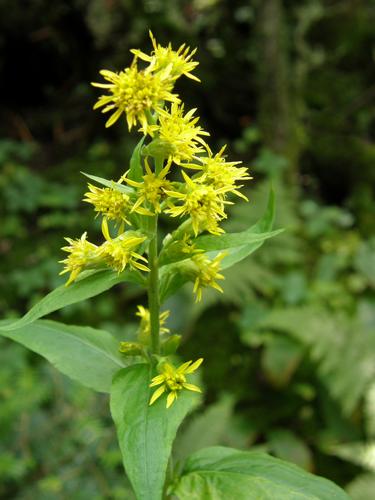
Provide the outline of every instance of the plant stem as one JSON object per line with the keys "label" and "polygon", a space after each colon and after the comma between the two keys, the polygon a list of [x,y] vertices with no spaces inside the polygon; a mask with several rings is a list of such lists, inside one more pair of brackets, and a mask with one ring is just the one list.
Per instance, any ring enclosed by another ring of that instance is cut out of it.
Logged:
{"label": "plant stem", "polygon": [[153,236],[149,244],[148,261],[150,270],[148,288],[148,300],[150,315],[151,343],[152,351],[155,355],[160,353],[159,322],[160,307],[159,298],[159,287],[158,264],[158,240],[157,238],[158,216],[154,215],[152,222],[153,225],[152,230]]}

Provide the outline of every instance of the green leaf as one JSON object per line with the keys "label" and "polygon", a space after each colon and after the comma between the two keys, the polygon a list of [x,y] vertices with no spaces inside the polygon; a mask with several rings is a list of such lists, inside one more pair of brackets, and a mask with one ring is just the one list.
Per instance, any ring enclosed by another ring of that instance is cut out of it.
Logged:
{"label": "green leaf", "polygon": [[[275,196],[273,190],[271,189],[269,196],[266,212],[260,220],[253,226],[243,233],[248,233],[253,235],[271,232],[273,226],[275,215]],[[227,269],[247,257],[260,247],[261,247],[266,238],[229,250],[228,255],[226,255],[222,261],[221,269]]]}
{"label": "green leaf", "polygon": [[111,413],[117,429],[118,438],[123,457],[124,467],[135,491],[137,498],[146,500],[161,500],[169,458],[171,452],[172,444],[179,426],[186,415],[199,401],[199,396],[189,391],[181,391],[181,395],[170,408],[166,410],[166,400],[164,396],[160,397],[152,406],[148,405],[154,388],[150,389],[149,384],[152,376],[150,364],[137,364],[122,370],[114,376],[111,397]]}
{"label": "green leaf", "polygon": [[368,473],[364,473],[357,476],[355,478],[346,488],[350,496],[354,500],[371,500],[373,497],[375,489],[375,474]]}
{"label": "green leaf", "polygon": [[349,500],[348,495],[333,483],[325,479],[311,474],[293,465],[262,453],[238,451],[234,449],[221,447],[212,447],[200,451],[191,456],[187,461],[184,468],[182,476],[172,492],[181,500],[187,500],[208,498],[218,500],[226,500],[232,497],[241,500]]}
{"label": "green leaf", "polygon": [[133,180],[137,182],[141,182],[143,178],[143,170],[141,160],[141,153],[145,137],[142,137],[135,148],[132,155],[130,162],[130,168],[127,177],[131,180]]}
{"label": "green leaf", "polygon": [[112,378],[115,373],[126,365],[118,350],[118,341],[108,332],[91,328],[68,325],[48,320],[39,320],[29,325],[9,331],[2,330],[0,334],[17,342],[47,359],[59,370],[66,375],[88,387],[100,392],[110,392]]}
{"label": "green leaf", "polygon": [[182,263],[177,263],[168,265],[160,269],[159,279],[160,279],[159,293],[160,297],[160,303],[162,304],[165,300],[171,296],[180,288],[186,283],[191,280],[188,272],[184,272],[185,264],[187,268],[190,261],[189,258],[186,262]]}
{"label": "green leaf", "polygon": [[267,434],[267,439],[270,451],[279,458],[293,463],[306,470],[310,471],[314,470],[312,453],[306,443],[294,433],[288,429],[279,429],[275,428],[270,430]]}
{"label": "green leaf", "polygon": [[198,248],[208,251],[221,250],[238,247],[246,244],[260,243],[281,233],[285,230],[283,229],[262,233],[256,233],[254,228],[257,226],[253,226],[252,228],[238,233],[227,233],[219,236],[207,235],[200,236],[194,240],[194,242]]}
{"label": "green leaf", "polygon": [[141,274],[134,271],[128,271],[118,274],[114,271],[106,269],[82,274],[82,279],[78,280],[69,286],[62,285],[47,295],[33,307],[25,316],[6,327],[7,331],[19,328],[31,323],[40,318],[64,307],[98,295],[108,289],[119,283],[126,281],[134,283],[143,283]]}
{"label": "green leaf", "polygon": [[130,187],[126,185],[121,184],[112,180],[110,180],[82,172],[81,173],[90,179],[98,183],[107,187],[115,189],[123,193],[129,194],[133,194],[134,190]]}
{"label": "green leaf", "polygon": [[194,452],[209,446],[215,446],[224,443],[223,438],[225,438],[231,425],[231,420],[233,412],[234,400],[229,396],[225,396],[217,402],[209,406],[204,412],[197,415],[195,414],[184,427],[183,431],[178,436],[174,445],[174,458],[178,460],[185,459]]}
{"label": "green leaf", "polygon": [[[208,253],[208,257],[214,257],[217,253],[217,249],[228,249],[227,254],[223,259],[221,263],[221,269],[227,269],[247,257],[261,246],[265,240],[280,233],[283,230],[271,231],[275,214],[275,199],[273,191],[271,189],[266,211],[263,217],[254,225],[242,233],[226,234],[218,237],[207,235],[197,238],[196,242],[202,242],[212,251],[217,240],[216,252]],[[175,261],[179,259],[173,253],[173,243],[169,243],[169,247],[172,251],[168,257],[168,250],[160,255],[162,266],[160,270],[160,300],[162,302],[172,295],[182,286],[192,279],[191,267],[191,259],[187,259],[182,255],[178,262]],[[249,242],[238,246],[241,239]],[[173,263],[165,265],[169,258]],[[233,245],[236,244],[236,247],[230,248],[226,245]]]}

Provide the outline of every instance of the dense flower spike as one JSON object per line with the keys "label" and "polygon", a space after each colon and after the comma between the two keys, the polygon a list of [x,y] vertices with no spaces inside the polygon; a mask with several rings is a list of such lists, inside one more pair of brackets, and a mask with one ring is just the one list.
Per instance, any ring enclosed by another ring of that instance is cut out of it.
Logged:
{"label": "dense flower spike", "polygon": [[152,111],[158,108],[163,101],[176,102],[180,101],[176,95],[172,93],[174,80],[168,67],[157,73],[147,70],[137,70],[136,61],[134,61],[131,67],[127,68],[119,73],[115,73],[107,70],[100,71],[101,75],[110,83],[105,84],[97,83],[91,85],[106,89],[110,94],[99,97],[94,109],[103,107],[102,112],[105,113],[109,111],[113,113],[106,123],[106,127],[110,127],[125,113],[129,130],[138,123],[146,130],[148,123],[148,114]]}
{"label": "dense flower spike", "polygon": [[[239,190],[251,178],[246,168],[238,165],[242,162],[227,161],[224,147],[214,155],[206,141],[210,134],[201,128],[195,107],[187,111],[174,89],[176,81],[183,76],[199,81],[192,73],[199,64],[192,59],[195,51],[182,44],[177,50],[159,45],[150,31],[153,49],[150,55],[133,48],[134,59],[130,66],[117,73],[107,70],[100,71],[106,83],[92,83],[97,87],[105,89],[106,93],[99,98],[94,107],[110,114],[105,127],[112,126],[123,114],[130,130],[135,126],[144,136],[132,155],[129,168],[117,183],[96,176],[96,181],[106,187],[98,187],[90,184],[83,200],[92,205],[97,215],[101,214],[104,242],[97,246],[87,241],[85,232],[79,240],[66,239],[70,245],[62,249],[70,254],[63,262],[65,267],[61,274],[70,272],[68,284],[75,280],[83,269],[109,267],[119,274],[125,270],[146,272],[149,276],[140,278],[148,287],[149,309],[139,305],[137,314],[140,319],[136,342],[128,340],[120,343],[119,350],[126,357],[142,356],[146,362],[157,362],[159,374],[152,379],[150,387],[158,386],[149,402],[150,406],[166,392],[166,408],[170,407],[184,389],[201,393],[200,388],[187,382],[187,376],[195,371],[202,362],[202,358],[182,364],[178,368],[168,361],[168,356],[174,355],[182,337],[170,333],[165,324],[170,311],[160,312],[160,298],[173,280],[173,271],[194,282],[193,291],[197,302],[202,299],[203,290],[209,287],[222,292],[218,281],[225,279],[219,271],[225,254],[220,253],[211,259],[197,236],[206,231],[218,237],[225,231],[219,226],[227,216],[225,208],[233,203],[227,199],[232,194],[248,200]],[[158,221],[160,214],[185,218],[178,228],[163,239],[163,248],[159,252]],[[118,189],[118,183],[127,184],[125,190]],[[134,230],[124,230],[128,223]],[[186,169],[194,170],[190,177]],[[116,237],[111,237],[111,231],[116,231]],[[160,333],[165,335],[161,342]]]}
{"label": "dense flower spike", "polygon": [[183,43],[176,52],[173,50],[170,43],[166,48],[157,43],[151,31],[148,32],[150,36],[154,50],[151,55],[146,54],[138,49],[132,49],[131,52],[141,59],[149,63],[149,69],[156,72],[169,68],[172,77],[177,78],[184,75],[193,80],[200,82],[198,78],[190,73],[199,65],[199,63],[191,60],[197,49],[192,50]]}
{"label": "dense flower spike", "polygon": [[74,240],[70,238],[64,238],[70,244],[61,249],[69,253],[68,257],[60,262],[66,265],[60,273],[61,276],[69,271],[70,276],[66,284],[67,286],[76,280],[76,279],[82,270],[94,264],[98,261],[97,256],[97,246],[87,241],[87,232],[84,232],[80,239]]}
{"label": "dense flower spike", "polygon": [[184,389],[197,392],[201,392],[201,390],[198,386],[186,382],[186,375],[190,374],[197,370],[203,361],[203,357],[192,363],[192,361],[188,361],[177,368],[167,362],[162,364],[159,370],[161,374],[154,377],[151,382],[150,387],[161,385],[153,394],[149,404],[152,405],[164,392],[168,393],[166,404],[167,409],[171,406],[177,398],[180,391]]}
{"label": "dense flower spike", "polygon": [[173,217],[189,215],[191,217],[193,229],[196,236],[205,229],[213,234],[217,235],[224,232],[218,225],[221,220],[227,218],[224,209],[226,204],[230,204],[230,202],[224,200],[222,195],[227,191],[224,189],[215,189],[212,185],[203,183],[192,179],[183,172],[181,172],[186,182],[186,188],[185,192],[169,191],[166,192],[172,199],[175,198],[183,203],[182,205],[170,207],[165,213],[170,213]]}
{"label": "dense flower spike", "polygon": [[219,253],[212,261],[203,255],[196,255],[192,257],[195,267],[195,281],[193,290],[196,295],[196,302],[202,301],[202,289],[208,287],[214,288],[223,294],[223,289],[217,284],[216,280],[223,280],[224,276],[219,273],[221,261],[225,257],[225,253]]}

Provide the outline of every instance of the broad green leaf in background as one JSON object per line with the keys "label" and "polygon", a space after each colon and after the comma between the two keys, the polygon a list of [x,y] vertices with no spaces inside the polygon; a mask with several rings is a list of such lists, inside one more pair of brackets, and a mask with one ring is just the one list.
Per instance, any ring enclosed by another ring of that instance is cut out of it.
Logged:
{"label": "broad green leaf in background", "polygon": [[191,456],[186,462],[182,476],[174,487],[173,492],[179,500],[207,499],[226,500],[233,498],[239,500],[349,500],[348,495],[333,483],[323,478],[313,475],[294,465],[259,452],[246,452],[224,447],[212,447],[200,451]]}
{"label": "broad green leaf in background", "polygon": [[135,148],[133,152],[132,156],[130,160],[130,168],[127,175],[128,178],[137,182],[142,181],[143,174],[143,170],[141,160],[141,153],[145,137],[142,137]]}
{"label": "broad green leaf in background", "polygon": [[262,367],[266,377],[270,383],[276,387],[284,387],[289,384],[291,379],[303,358],[306,348],[304,345],[294,339],[284,335],[276,335],[269,337],[262,352],[261,359]]}
{"label": "broad green leaf in background", "polygon": [[39,320],[29,325],[9,331],[2,330],[0,334],[21,344],[44,357],[59,370],[66,375],[88,387],[100,392],[110,392],[112,378],[115,373],[126,365],[118,350],[118,341],[106,331],[85,327],[66,325],[62,323],[46,320]]}
{"label": "broad green leaf in background", "polygon": [[115,189],[121,192],[126,194],[130,194],[134,193],[134,190],[130,187],[126,185],[110,180],[82,172],[81,173],[90,179],[98,183],[107,187]]}
{"label": "broad green leaf in background", "polygon": [[313,470],[313,459],[311,451],[305,442],[297,435],[288,429],[278,429],[276,428],[267,433],[267,442],[269,446],[269,450],[278,458],[291,462],[306,470],[311,471]]}
{"label": "broad green leaf in background", "polygon": [[123,457],[124,467],[132,484],[138,500],[161,500],[162,496],[167,468],[173,441],[179,426],[186,415],[200,400],[200,396],[189,391],[183,391],[175,403],[167,411],[165,397],[161,397],[151,407],[149,403],[151,395],[154,390],[148,387],[152,376],[150,364],[137,364],[122,370],[114,376],[111,394],[111,413],[117,429],[118,438]]}
{"label": "broad green leaf in background", "polygon": [[223,439],[226,435],[231,425],[231,420],[233,413],[234,400],[231,396],[226,395],[216,403],[208,407],[204,412],[194,416],[184,428],[182,432],[178,435],[174,445],[174,450],[173,457],[177,460],[185,459],[193,453],[203,448],[210,446],[214,446],[223,444]]}
{"label": "broad green leaf in background", "polygon": [[346,488],[352,500],[372,500],[374,495],[375,487],[375,474],[367,473],[363,473],[356,477]]}
{"label": "broad green leaf in background", "polygon": [[0,326],[0,329],[12,330],[25,326],[42,317],[55,311],[67,306],[98,295],[119,283],[126,281],[141,284],[143,279],[140,273],[133,271],[126,271],[120,274],[112,270],[102,270],[94,272],[88,272],[87,277],[83,277],[67,287],[63,285],[57,288],[43,298],[24,316],[13,323],[6,326]]}
{"label": "broad green leaf in background", "polygon": [[373,354],[375,347],[375,330],[371,324],[367,326],[357,319],[349,321],[346,317],[329,313],[321,307],[309,306],[302,307],[276,308],[257,322],[257,329],[261,331],[275,331],[280,335],[284,332],[309,347],[308,354],[316,364],[318,375],[331,394],[340,404],[344,412],[347,416],[354,410],[355,406],[374,381],[375,371],[375,365],[373,361]]}

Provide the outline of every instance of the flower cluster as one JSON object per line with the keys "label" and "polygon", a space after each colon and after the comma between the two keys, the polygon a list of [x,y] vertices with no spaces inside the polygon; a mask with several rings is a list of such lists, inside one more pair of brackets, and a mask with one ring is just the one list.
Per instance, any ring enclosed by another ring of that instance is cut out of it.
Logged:
{"label": "flower cluster", "polygon": [[[132,48],[133,59],[130,66],[118,72],[106,70],[99,71],[105,82],[92,85],[104,90],[93,108],[109,114],[105,127],[110,127],[122,117],[130,130],[135,127],[143,136],[134,153],[129,166],[117,182],[95,177],[100,187],[90,183],[84,201],[92,205],[96,216],[101,216],[104,241],[99,244],[88,242],[86,232],[77,240],[67,238],[69,245],[62,248],[69,254],[62,262],[65,266],[62,273],[70,273],[67,284],[73,283],[84,269],[99,269],[108,267],[119,273],[128,270],[153,288],[149,300],[159,292],[158,267],[170,264],[192,282],[196,301],[201,301],[204,288],[209,287],[223,292],[217,281],[225,279],[220,270],[226,254],[218,253],[210,257],[201,242],[200,234],[207,232],[218,238],[224,231],[222,223],[227,217],[227,207],[233,204],[232,195],[248,200],[240,190],[250,177],[248,170],[237,161],[226,161],[225,146],[215,153],[206,142],[210,135],[200,124],[196,109],[186,109],[175,89],[177,80],[184,76],[192,80],[201,81],[193,74],[199,64],[192,59],[196,51],[183,44],[175,51],[170,44],[165,47],[157,43],[151,32],[152,50],[150,54]],[[168,356],[174,353],[180,340],[179,335],[170,335],[164,324],[170,312],[160,313],[158,299],[149,310],[139,305],[137,315],[140,319],[137,342],[124,340],[119,349],[125,356],[142,355],[149,359],[154,337],[163,332],[163,342],[157,341],[155,352],[164,354],[159,363],[159,375],[153,378],[151,387],[160,385],[151,398],[151,405],[163,394],[167,393],[167,408],[172,405],[181,390],[186,389],[200,392],[199,388],[187,382],[186,377],[198,368],[202,360],[185,363],[178,368],[168,361]],[[157,224],[159,216],[182,219],[180,226],[164,240],[161,252],[158,251]]]}
{"label": "flower cluster", "polygon": [[149,404],[152,405],[163,393],[167,392],[168,396],[167,395],[166,407],[169,408],[177,398],[180,390],[185,389],[196,392],[201,392],[201,389],[196,385],[188,383],[186,379],[186,375],[193,373],[201,364],[203,361],[203,357],[193,363],[190,361],[186,362],[177,368],[170,363],[166,362],[161,364],[159,368],[160,374],[154,377],[150,383],[150,387],[161,386],[153,393]]}

